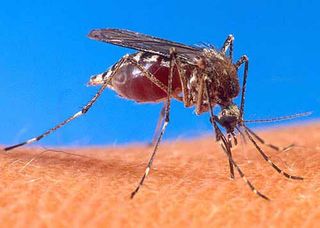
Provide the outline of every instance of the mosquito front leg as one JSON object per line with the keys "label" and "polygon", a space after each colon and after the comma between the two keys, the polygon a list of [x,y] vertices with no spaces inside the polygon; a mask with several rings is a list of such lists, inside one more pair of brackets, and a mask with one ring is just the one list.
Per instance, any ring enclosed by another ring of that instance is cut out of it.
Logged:
{"label": "mosquito front leg", "polygon": [[229,57],[232,62],[233,56],[233,43],[234,39],[233,35],[230,34],[225,41],[221,49],[221,51],[223,54],[227,54],[226,53],[229,47]]}
{"label": "mosquito front leg", "polygon": [[287,173],[282,170],[269,158],[259,146],[253,138],[250,133],[245,126],[245,133],[261,155],[276,171],[284,176],[289,179],[302,180],[303,180],[303,178],[298,176],[294,176]]}
{"label": "mosquito front leg", "polygon": [[267,146],[279,152],[284,152],[289,150],[293,148],[294,146],[295,148],[295,144],[291,144],[287,146],[283,147],[280,147],[267,142],[259,136],[249,128],[248,127],[244,125],[244,128],[256,139],[262,144]]}
{"label": "mosquito front leg", "polygon": [[174,49],[170,50],[170,72],[168,78],[167,97],[166,106],[165,104],[164,122],[159,135],[158,137],[151,156],[144,173],[138,185],[135,190],[131,193],[131,198],[133,198],[139,190],[142,185],[143,185],[144,181],[148,175],[149,173],[159,145],[169,122],[170,105],[172,90],[172,86],[173,70],[174,70],[176,54]]}
{"label": "mosquito front leg", "polygon": [[[212,117],[210,117],[210,121],[214,129],[216,136],[216,141],[220,143],[221,146],[224,150],[224,147],[226,148],[225,151],[226,154],[227,152],[228,161],[229,159],[230,178],[233,179],[234,179],[234,167],[232,161],[232,156],[230,140],[229,142],[227,139],[223,140],[225,137],[218,127],[216,123],[215,119],[212,119]],[[225,141],[226,145],[224,146],[223,145],[222,141]],[[214,116],[213,116],[213,118],[217,118]]]}
{"label": "mosquito front leg", "polygon": [[207,79],[205,82],[205,90],[207,94],[208,101],[209,107],[210,121],[212,124],[217,137],[219,137],[221,145],[222,148],[231,163],[237,170],[240,176],[247,185],[248,185],[252,192],[256,194],[266,200],[269,200],[269,198],[257,190],[253,185],[245,176],[241,169],[233,159],[231,155],[231,152],[230,145],[226,138],[221,131],[218,126],[216,122],[216,118],[214,114],[213,113],[211,102],[209,94],[209,87]]}
{"label": "mosquito front leg", "polygon": [[[202,105],[201,105],[203,101],[204,98],[203,97],[205,93],[206,87],[206,76],[204,76],[200,82],[199,88],[198,91],[198,99],[197,103],[196,112],[200,112],[201,111],[200,109]],[[216,136],[216,141],[219,142],[224,136],[221,132],[216,129],[215,128]],[[230,176],[233,180],[234,178],[234,168],[232,163],[231,160],[229,160]],[[228,147],[230,147],[230,149],[226,150],[226,153],[228,153],[228,157],[231,157],[232,159],[231,146],[231,140],[227,139]],[[210,122],[215,126],[217,127],[217,125],[214,125],[213,122],[215,122],[215,119],[210,118]],[[210,97],[208,95],[207,93],[207,97]],[[212,116],[215,118],[218,118],[214,116]],[[209,105],[210,105],[211,108],[211,102]],[[210,98],[206,98],[208,99]]]}
{"label": "mosquito front leg", "polygon": [[227,140],[219,128],[215,120],[214,119],[214,115],[213,114],[212,109],[209,110],[211,110],[210,115],[212,120],[213,120],[211,123],[213,124],[216,135],[220,135],[221,137],[220,144],[223,150],[226,154],[228,156],[229,160],[234,167],[236,168],[240,176],[243,180],[249,187],[252,191],[254,193],[266,200],[269,200],[269,198],[257,190],[249,180],[247,179],[242,171],[235,161],[233,159],[231,155],[231,149]]}
{"label": "mosquito front leg", "polygon": [[248,70],[249,60],[247,56],[245,55],[244,55],[235,63],[235,67],[238,69],[243,63],[245,64],[244,69],[243,82],[241,96],[240,114],[240,118],[241,124],[243,120],[244,110],[245,98],[246,86],[248,74]]}

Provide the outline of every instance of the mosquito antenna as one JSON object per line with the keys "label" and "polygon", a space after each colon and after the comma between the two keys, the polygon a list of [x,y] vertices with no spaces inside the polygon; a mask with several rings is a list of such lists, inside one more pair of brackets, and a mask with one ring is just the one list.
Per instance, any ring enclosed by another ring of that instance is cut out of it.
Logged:
{"label": "mosquito antenna", "polygon": [[243,120],[244,123],[259,123],[274,122],[287,120],[303,117],[308,116],[312,114],[312,112],[305,112],[303,113],[299,113],[291,115],[278,117],[267,119],[248,120]]}

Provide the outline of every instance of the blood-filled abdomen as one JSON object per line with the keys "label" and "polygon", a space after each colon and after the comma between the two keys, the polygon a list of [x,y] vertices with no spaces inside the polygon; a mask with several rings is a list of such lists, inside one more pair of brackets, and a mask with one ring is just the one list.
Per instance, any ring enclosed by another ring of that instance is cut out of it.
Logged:
{"label": "blood-filled abdomen", "polygon": [[[131,58],[147,71],[163,84],[165,87],[164,89],[159,86],[157,82],[152,81],[137,65],[127,60],[118,67],[113,67],[109,70],[116,70],[112,77],[111,85],[116,92],[121,96],[128,99],[134,100],[137,102],[156,102],[161,101],[167,98],[166,88],[167,88],[170,69],[170,63],[169,59],[161,56],[143,52],[139,52],[128,56]],[[172,88],[173,95],[176,96],[181,92],[181,86],[179,74],[176,67],[174,67],[173,75]],[[111,76],[111,71],[107,74]]]}

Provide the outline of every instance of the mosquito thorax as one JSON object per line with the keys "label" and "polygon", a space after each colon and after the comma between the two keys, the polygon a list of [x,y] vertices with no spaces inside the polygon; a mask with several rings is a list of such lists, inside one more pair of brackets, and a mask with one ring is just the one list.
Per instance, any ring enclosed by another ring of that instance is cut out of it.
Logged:
{"label": "mosquito thorax", "polygon": [[211,89],[217,97],[213,100],[217,100],[219,105],[226,106],[228,106],[232,101],[235,97],[237,97],[240,91],[239,78],[238,76],[236,67],[227,59],[222,60],[218,59],[213,60],[215,61],[210,62],[212,70],[211,71],[212,73],[210,74],[212,83],[211,84]]}
{"label": "mosquito thorax", "polygon": [[224,127],[227,131],[228,132],[233,132],[237,124],[241,121],[240,118],[240,111],[237,105],[233,104],[230,104],[230,105],[222,107],[221,111],[220,112],[217,117],[217,119],[218,123]]}

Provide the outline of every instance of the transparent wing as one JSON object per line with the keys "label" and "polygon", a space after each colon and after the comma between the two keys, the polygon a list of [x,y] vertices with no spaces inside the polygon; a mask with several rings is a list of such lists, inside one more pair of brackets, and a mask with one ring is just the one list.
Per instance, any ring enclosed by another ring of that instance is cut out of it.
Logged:
{"label": "transparent wing", "polygon": [[170,55],[170,48],[175,48],[178,57],[192,64],[196,64],[197,57],[201,56],[203,49],[199,47],[190,46],[175,42],[135,32],[127,30],[117,29],[97,29],[91,31],[88,36],[89,38],[109,43],[142,51],[163,56],[168,58]]}

